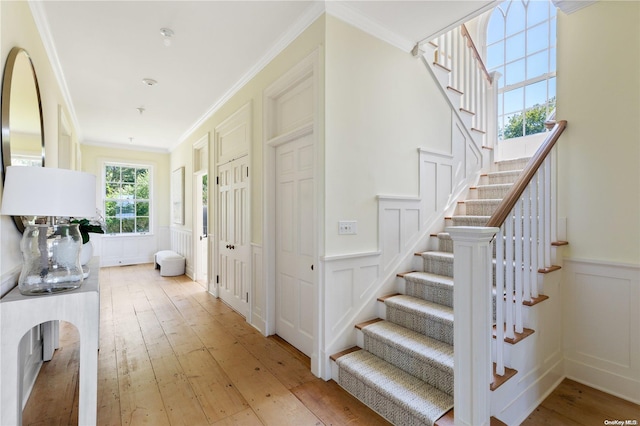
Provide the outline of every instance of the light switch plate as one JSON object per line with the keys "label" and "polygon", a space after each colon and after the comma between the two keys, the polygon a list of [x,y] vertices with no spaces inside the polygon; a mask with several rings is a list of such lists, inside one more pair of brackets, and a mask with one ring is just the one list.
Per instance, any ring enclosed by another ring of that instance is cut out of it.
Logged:
{"label": "light switch plate", "polygon": [[338,231],[339,235],[353,235],[357,234],[357,221],[339,221],[339,227]]}

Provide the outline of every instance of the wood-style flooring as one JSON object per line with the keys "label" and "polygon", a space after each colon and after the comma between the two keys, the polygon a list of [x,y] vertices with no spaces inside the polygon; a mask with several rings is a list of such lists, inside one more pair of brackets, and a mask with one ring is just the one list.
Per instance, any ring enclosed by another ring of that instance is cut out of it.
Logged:
{"label": "wood-style flooring", "polygon": [[[202,286],[185,277],[162,277],[149,265],[101,268],[101,323],[98,380],[98,425],[248,425],[389,425],[386,421],[343,390],[333,381],[326,382],[311,375],[308,358],[277,337],[265,338],[226,305],[205,292]],[[79,344],[76,328],[62,322],[60,345],[52,360],[43,365],[23,414],[23,425],[77,425]],[[602,425],[605,419],[640,419],[640,407],[566,379],[562,384],[526,421],[525,425]]]}

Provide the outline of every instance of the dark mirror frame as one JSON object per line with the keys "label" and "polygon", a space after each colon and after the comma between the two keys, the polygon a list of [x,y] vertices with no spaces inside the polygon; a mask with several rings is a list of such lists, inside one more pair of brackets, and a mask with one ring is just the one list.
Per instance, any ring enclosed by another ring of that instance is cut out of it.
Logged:
{"label": "dark mirror frame", "polygon": [[[32,75],[37,98],[40,128],[41,142],[41,151],[42,157],[41,166],[44,167],[45,163],[45,144],[44,127],[41,98],[38,81],[33,63],[30,56],[25,49],[15,47],[10,50],[5,66],[2,85],[1,106],[1,118],[2,128],[1,137],[2,159],[2,180],[4,185],[6,172],[6,168],[12,164],[11,149],[10,145],[11,137],[11,123],[10,110],[12,94],[11,91],[16,62],[21,54],[25,56],[28,60]],[[18,230],[22,233],[25,229],[22,217],[14,216],[13,220]],[[14,97],[19,95],[13,94]]]}

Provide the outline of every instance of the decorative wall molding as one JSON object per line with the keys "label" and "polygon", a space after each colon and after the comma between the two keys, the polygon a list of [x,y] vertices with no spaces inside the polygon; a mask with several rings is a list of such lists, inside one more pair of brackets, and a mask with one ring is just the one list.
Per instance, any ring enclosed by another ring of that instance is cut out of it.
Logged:
{"label": "decorative wall molding", "polygon": [[120,266],[137,264],[152,263],[154,253],[157,252],[157,239],[155,235],[150,234],[148,235],[120,236],[101,236],[99,253],[100,259],[100,267]]}
{"label": "decorative wall molding", "polygon": [[266,290],[263,279],[263,250],[261,245],[252,243],[251,248],[251,303],[250,307],[251,315],[251,324],[259,330],[263,335],[267,335],[266,322],[267,324],[266,311],[267,313],[266,305],[267,301],[266,296]]}
{"label": "decorative wall molding", "polygon": [[564,272],[563,295],[565,302],[563,312],[565,370],[567,377],[636,403],[640,403],[640,309],[640,265],[634,265],[609,262],[564,258]]}
{"label": "decorative wall molding", "polygon": [[194,274],[193,267],[193,231],[190,229],[178,227],[170,227],[170,249],[185,257],[186,261],[186,269],[185,271],[186,275],[193,279]]}
{"label": "decorative wall molding", "polygon": [[379,251],[322,257],[323,285],[325,307],[323,331],[324,349],[320,355],[325,362],[320,375],[326,379],[331,375],[329,356],[356,344],[354,324],[376,317],[376,298],[383,294],[395,291],[396,273],[411,269],[415,252],[426,250],[429,233],[443,230],[445,216],[451,214],[457,202],[473,183],[477,181],[483,162],[481,150],[475,143],[460,127],[460,123],[454,117],[452,127],[452,153],[439,153],[418,149],[419,173],[419,197],[401,197],[390,195],[378,195],[378,241]]}

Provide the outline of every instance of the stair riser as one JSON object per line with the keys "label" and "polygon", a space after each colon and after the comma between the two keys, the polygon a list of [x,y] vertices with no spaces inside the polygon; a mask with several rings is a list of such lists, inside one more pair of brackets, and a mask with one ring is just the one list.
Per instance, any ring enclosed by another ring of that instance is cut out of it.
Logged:
{"label": "stair riser", "polygon": [[496,163],[494,167],[495,171],[510,171],[521,170],[525,168],[529,160],[527,159],[517,159],[511,160],[503,161]]}
{"label": "stair riser", "polygon": [[431,284],[427,282],[417,282],[405,280],[405,292],[404,294],[453,308],[453,288],[445,288],[440,285]]}
{"label": "stair riser", "polygon": [[483,184],[513,184],[518,178],[522,170],[517,170],[507,174],[502,173],[498,174],[489,174],[483,182]]}
{"label": "stair riser", "polygon": [[423,315],[413,312],[409,312],[393,307],[387,306],[387,320],[404,327],[440,341],[453,345],[453,322],[443,321],[441,319],[432,317],[427,315]]}
{"label": "stair riser", "polygon": [[503,199],[507,194],[512,186],[501,186],[497,187],[487,186],[479,186],[476,191],[477,191],[477,199]]}
{"label": "stair riser", "polygon": [[469,202],[465,203],[465,214],[471,216],[491,216],[496,210],[499,206],[501,202],[492,202],[487,201],[483,202]]}
{"label": "stair riser", "polygon": [[484,227],[488,221],[488,217],[468,216],[454,216],[451,220],[451,226],[463,226]]}
{"label": "stair riser", "polygon": [[424,271],[430,273],[449,277],[453,277],[453,258],[445,258],[427,255],[423,255],[423,265]]}
{"label": "stair riser", "polygon": [[[485,226],[489,219],[489,217],[485,216],[455,216],[450,219],[450,226],[472,226],[481,227]],[[515,231],[515,216],[511,215],[512,224],[514,227],[514,233]],[[524,230],[524,217],[520,217],[521,225]]]}
{"label": "stair riser", "polygon": [[355,376],[344,369],[340,369],[339,374],[339,384],[350,393],[366,405],[373,409],[393,424],[398,425],[408,425],[415,426],[424,425],[424,421],[406,410],[403,407],[379,392],[376,388],[369,386],[362,382]]}
{"label": "stair riser", "polygon": [[453,253],[453,240],[450,238],[440,238],[439,236],[438,241],[438,251],[446,252],[449,253]]}
{"label": "stair riser", "polygon": [[364,349],[392,364],[406,372],[418,378],[440,390],[450,395],[453,395],[453,370],[445,371],[431,365],[413,354],[407,353],[378,340],[371,336],[364,335]]}

